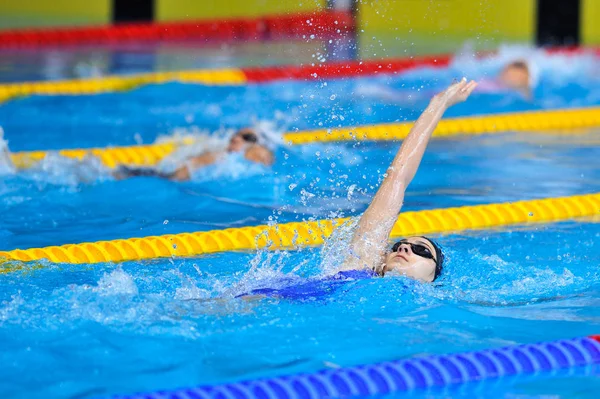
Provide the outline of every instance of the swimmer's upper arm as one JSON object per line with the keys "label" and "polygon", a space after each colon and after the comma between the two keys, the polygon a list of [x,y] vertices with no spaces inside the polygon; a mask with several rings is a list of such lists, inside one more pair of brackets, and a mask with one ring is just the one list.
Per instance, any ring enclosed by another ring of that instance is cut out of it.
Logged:
{"label": "swimmer's upper arm", "polygon": [[193,168],[196,168],[212,164],[216,162],[220,154],[213,152],[207,152],[193,157],[188,160],[187,164]]}
{"label": "swimmer's upper arm", "polygon": [[191,170],[214,163],[218,157],[218,153],[204,153],[189,159],[186,164],[177,169],[172,173],[168,175],[168,179],[175,181],[185,181],[190,180],[191,176]]}

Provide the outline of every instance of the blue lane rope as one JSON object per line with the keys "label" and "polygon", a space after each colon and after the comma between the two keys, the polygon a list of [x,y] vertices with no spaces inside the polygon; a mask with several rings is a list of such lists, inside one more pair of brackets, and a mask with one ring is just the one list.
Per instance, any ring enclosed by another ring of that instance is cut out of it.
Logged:
{"label": "blue lane rope", "polygon": [[541,343],[512,346],[502,348],[447,355],[436,355],[355,367],[348,367],[289,376],[251,380],[244,382],[138,394],[113,396],[112,399],[275,399],[342,398],[352,396],[363,396],[380,395],[410,390],[444,386],[507,376],[527,374],[600,363],[600,336],[594,336]]}

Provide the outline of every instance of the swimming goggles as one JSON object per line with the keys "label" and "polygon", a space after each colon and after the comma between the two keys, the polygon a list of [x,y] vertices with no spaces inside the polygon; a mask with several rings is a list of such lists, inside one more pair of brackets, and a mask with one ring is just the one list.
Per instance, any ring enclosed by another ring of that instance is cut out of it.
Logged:
{"label": "swimming goggles", "polygon": [[418,256],[428,259],[435,260],[433,255],[429,249],[425,246],[421,244],[416,244],[409,242],[405,240],[401,240],[394,244],[392,248],[392,252],[397,252],[402,244],[406,244],[410,246],[413,253]]}
{"label": "swimming goggles", "polygon": [[247,133],[241,133],[240,136],[245,142],[251,143],[255,143],[258,141],[258,137],[253,133],[249,132]]}

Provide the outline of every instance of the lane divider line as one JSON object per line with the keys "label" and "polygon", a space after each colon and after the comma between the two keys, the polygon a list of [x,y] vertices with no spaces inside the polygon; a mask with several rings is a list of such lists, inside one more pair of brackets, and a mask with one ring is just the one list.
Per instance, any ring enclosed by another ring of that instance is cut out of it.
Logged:
{"label": "lane divider line", "polygon": [[385,60],[361,61],[337,61],[313,65],[295,66],[291,65],[257,68],[202,69],[185,71],[158,72],[130,75],[116,75],[98,78],[0,84],[0,102],[19,97],[24,97],[32,95],[86,95],[131,90],[145,85],[172,82],[192,83],[210,85],[244,85],[250,83],[264,83],[277,80],[288,79],[310,80],[327,79],[382,74],[397,73],[424,66],[437,67],[444,67],[448,65],[451,58],[447,55]]}
{"label": "lane divider line", "polygon": [[[452,62],[453,56],[449,54],[434,55],[376,60],[336,61],[299,66],[295,65],[288,65],[268,67],[191,70],[187,71],[159,72],[131,75],[116,75],[99,78],[0,84],[0,103],[14,98],[35,95],[87,95],[127,90],[131,90],[147,84],[157,84],[173,81],[211,85],[242,85],[252,83],[265,83],[280,80],[316,80],[398,73],[421,67],[445,68]],[[543,50],[550,54],[557,54],[569,56],[579,56],[587,53],[600,56],[600,49],[575,47],[557,47]],[[489,56],[493,53],[480,53],[481,58]]]}
{"label": "lane divider line", "polygon": [[[600,126],[600,107],[549,110],[442,119],[434,133],[434,137],[449,137],[457,135],[478,135],[514,131],[518,132],[549,131],[563,130],[559,134],[570,135],[582,134],[586,129]],[[320,142],[369,141],[389,141],[405,139],[414,122],[399,123],[294,132],[285,133],[283,137],[285,142],[296,145]],[[180,144],[170,143],[103,148],[79,149],[66,149],[57,151],[61,156],[79,159],[91,154],[99,158],[105,166],[112,168],[121,164],[136,166],[153,166],[177,149]],[[11,158],[16,167],[21,169],[30,167],[53,151],[31,151],[11,153]],[[190,139],[181,144],[191,144]]]}
{"label": "lane divider line", "polygon": [[200,398],[204,399],[215,398],[279,399],[298,398],[308,399],[361,397],[374,396],[380,397],[398,392],[416,391],[462,384],[475,381],[494,380],[504,377],[530,376],[537,375],[543,379],[543,374],[555,370],[586,366],[600,363],[600,343],[597,336],[586,337],[518,345],[452,354],[422,356],[351,367],[343,367],[279,377],[263,378],[225,384],[207,385],[174,390],[110,396],[111,399],[119,399]]}
{"label": "lane divider line", "polygon": [[[229,251],[245,251],[261,249],[276,250],[280,249],[293,250],[303,247],[321,245],[332,233],[335,227],[347,222],[348,218],[326,220],[284,223],[272,226],[262,225],[209,231],[113,240],[6,251],[0,251],[0,259],[26,262],[44,259],[57,263],[86,264],[150,259],[169,257],[190,256]],[[555,222],[600,214],[600,193],[514,202],[406,212],[400,214],[391,233],[391,237],[451,233],[467,230],[487,229],[515,225]],[[9,272],[19,267],[9,262],[0,265],[0,272]]]}

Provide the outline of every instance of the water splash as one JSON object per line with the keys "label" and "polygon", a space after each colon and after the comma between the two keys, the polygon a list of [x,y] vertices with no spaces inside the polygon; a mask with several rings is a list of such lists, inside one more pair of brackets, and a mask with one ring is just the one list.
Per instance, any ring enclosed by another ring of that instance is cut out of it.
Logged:
{"label": "water splash", "polygon": [[4,130],[0,126],[0,175],[14,174],[16,169],[10,157],[10,152],[8,146],[8,141],[4,139]]}
{"label": "water splash", "polygon": [[34,181],[58,185],[62,185],[74,187],[82,183],[90,183],[112,179],[109,169],[102,163],[100,159],[91,154],[86,155],[83,159],[68,158],[62,156],[56,152],[49,152],[42,160],[23,172],[23,176]]}
{"label": "water splash", "polygon": [[359,221],[359,217],[354,217],[341,225],[336,227],[330,237],[326,239],[321,251],[321,262],[319,267],[323,275],[330,275],[336,273],[348,258],[349,254],[353,253],[350,245]]}
{"label": "water splash", "polygon": [[125,295],[130,296],[134,296],[138,294],[138,289],[134,281],[133,277],[119,267],[109,273],[105,273],[98,282],[97,287],[91,289],[102,296]]}

